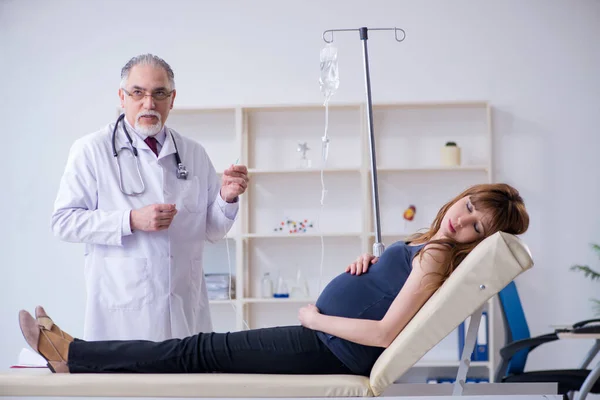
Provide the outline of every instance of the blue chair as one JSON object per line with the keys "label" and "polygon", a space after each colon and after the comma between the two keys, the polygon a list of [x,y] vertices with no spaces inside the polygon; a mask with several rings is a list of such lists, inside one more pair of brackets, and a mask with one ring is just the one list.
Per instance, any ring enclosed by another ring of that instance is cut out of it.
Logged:
{"label": "blue chair", "polygon": [[[524,371],[528,355],[532,350],[545,343],[559,340],[558,331],[531,338],[527,323],[515,283],[511,281],[499,294],[500,304],[504,321],[506,344],[500,351],[501,360],[495,376],[495,382],[541,382],[545,383],[552,382],[558,382],[558,393],[565,395],[579,390],[591,371],[586,368],[600,349],[600,340],[598,340],[579,369],[528,371]],[[600,319],[594,319],[579,322],[566,331],[578,332],[600,332]],[[590,391],[592,393],[600,393],[600,380],[595,382]]]}

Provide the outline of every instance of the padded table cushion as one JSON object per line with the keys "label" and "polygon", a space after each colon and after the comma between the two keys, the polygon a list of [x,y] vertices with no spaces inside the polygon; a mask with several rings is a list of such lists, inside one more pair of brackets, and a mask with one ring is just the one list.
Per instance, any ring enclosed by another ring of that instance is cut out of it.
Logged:
{"label": "padded table cushion", "polygon": [[349,375],[276,375],[246,374],[52,374],[45,370],[15,370],[0,375],[0,395],[31,396],[166,397],[363,397],[378,396],[411,367],[427,352],[451,332],[462,322],[501,290],[519,274],[532,267],[533,263],[529,250],[516,236],[500,232],[485,239],[467,256],[450,277],[434,294],[377,360],[369,378]]}
{"label": "padded table cushion", "polygon": [[276,375],[254,374],[53,374],[47,369],[22,370],[18,369],[5,374],[0,375],[0,395],[25,396],[49,396],[146,397],[207,397],[211,398],[262,397],[372,397],[368,377],[345,375]]}

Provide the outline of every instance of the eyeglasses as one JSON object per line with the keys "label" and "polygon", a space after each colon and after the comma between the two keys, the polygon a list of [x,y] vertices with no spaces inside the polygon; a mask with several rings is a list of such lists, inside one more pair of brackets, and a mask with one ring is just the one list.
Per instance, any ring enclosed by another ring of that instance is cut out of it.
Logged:
{"label": "eyeglasses", "polygon": [[171,96],[174,90],[168,91],[161,89],[155,91],[147,95],[143,90],[139,89],[135,89],[131,92],[130,92],[123,88],[120,89],[126,94],[136,101],[140,101],[147,96],[151,96],[155,101],[161,101],[165,100]]}

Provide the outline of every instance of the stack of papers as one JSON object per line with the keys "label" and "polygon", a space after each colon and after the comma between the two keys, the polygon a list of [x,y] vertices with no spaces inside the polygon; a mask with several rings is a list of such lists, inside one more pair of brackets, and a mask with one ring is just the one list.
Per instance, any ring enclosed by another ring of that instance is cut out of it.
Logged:
{"label": "stack of papers", "polygon": [[[205,280],[207,288],[209,300],[226,300],[231,299],[235,297],[235,279],[228,274],[211,273],[213,274],[205,274]],[[231,281],[231,287],[230,284],[230,279]]]}
{"label": "stack of papers", "polygon": [[10,368],[47,368],[47,361],[42,357],[38,354],[29,349],[23,348],[20,353],[18,357],[18,363]]}

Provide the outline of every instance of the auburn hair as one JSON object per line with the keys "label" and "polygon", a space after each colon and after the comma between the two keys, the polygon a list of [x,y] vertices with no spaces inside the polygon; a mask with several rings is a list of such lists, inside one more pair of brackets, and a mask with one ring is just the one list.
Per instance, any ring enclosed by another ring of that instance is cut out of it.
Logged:
{"label": "auburn hair", "polygon": [[[433,236],[437,233],[441,226],[442,221],[449,208],[464,197],[468,197],[475,210],[488,213],[490,217],[489,225],[486,229],[486,237],[500,231],[516,235],[520,235],[527,231],[529,224],[529,216],[522,198],[516,188],[504,183],[480,184],[472,186],[465,190],[443,206],[427,231],[422,233],[416,233],[406,240],[418,244],[426,243],[437,244],[447,249],[448,253],[443,262],[439,272],[432,273],[439,276],[439,287],[452,273],[464,259],[485,237],[469,243],[459,243],[450,238],[432,240]],[[417,254],[422,258],[427,246],[424,246]]]}

